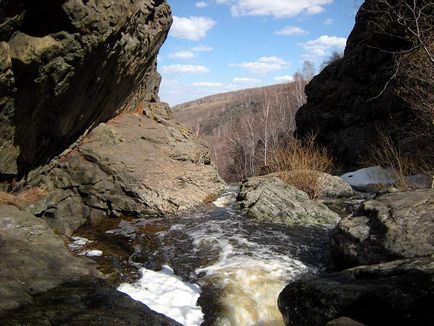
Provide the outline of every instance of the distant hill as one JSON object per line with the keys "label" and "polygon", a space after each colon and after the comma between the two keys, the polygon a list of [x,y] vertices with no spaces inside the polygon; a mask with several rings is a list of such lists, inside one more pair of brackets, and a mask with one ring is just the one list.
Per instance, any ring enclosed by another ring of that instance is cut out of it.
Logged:
{"label": "distant hill", "polygon": [[227,181],[235,181],[251,175],[266,164],[267,150],[278,142],[279,138],[291,137],[295,129],[295,112],[305,101],[304,89],[305,83],[301,77],[295,82],[268,86],[224,93],[209,96],[175,106],[173,110],[175,120],[187,126],[195,132],[197,136],[201,137],[207,141],[211,151],[211,155],[218,168],[221,175]]}

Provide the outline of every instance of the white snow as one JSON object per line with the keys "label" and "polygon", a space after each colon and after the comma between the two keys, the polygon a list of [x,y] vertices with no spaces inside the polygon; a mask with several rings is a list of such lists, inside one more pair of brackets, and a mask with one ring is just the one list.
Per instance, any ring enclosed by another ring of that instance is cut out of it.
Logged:
{"label": "white snow", "polygon": [[118,290],[127,294],[133,298],[145,304],[150,308],[171,318],[186,326],[199,326],[203,321],[203,314],[200,306],[197,306],[197,301],[201,292],[199,285],[183,282],[182,279],[175,275],[173,270],[168,266],[163,266],[162,270],[158,272],[148,270],[144,268],[140,270],[141,276],[140,280],[133,284],[124,283],[119,286]]}
{"label": "white snow", "polygon": [[85,252],[84,255],[88,257],[98,257],[102,256],[103,252],[100,250],[89,250]]}
{"label": "white snow", "polygon": [[93,242],[92,241],[88,239],[81,237],[72,237],[73,242],[71,242],[68,246],[71,251],[77,251],[82,249],[82,247],[83,247],[89,243]]}
{"label": "white snow", "polygon": [[342,179],[348,183],[353,187],[358,188],[363,188],[372,185],[382,184],[383,185],[390,185],[394,183],[393,171],[388,170],[383,168],[379,166],[374,166],[365,168],[352,172],[347,173],[341,176]]}

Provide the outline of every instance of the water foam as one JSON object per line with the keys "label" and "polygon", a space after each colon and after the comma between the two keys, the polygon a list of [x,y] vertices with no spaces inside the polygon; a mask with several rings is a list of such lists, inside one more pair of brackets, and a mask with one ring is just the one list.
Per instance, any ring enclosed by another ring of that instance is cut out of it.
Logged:
{"label": "water foam", "polygon": [[158,272],[150,270],[144,268],[140,270],[141,277],[137,282],[132,284],[124,283],[119,286],[118,290],[127,294],[134,299],[143,303],[153,310],[163,314],[186,326],[199,326],[203,321],[203,314],[201,308],[196,304],[201,292],[199,285],[183,282],[180,278],[175,275],[173,270],[168,266],[163,266],[162,270]]}

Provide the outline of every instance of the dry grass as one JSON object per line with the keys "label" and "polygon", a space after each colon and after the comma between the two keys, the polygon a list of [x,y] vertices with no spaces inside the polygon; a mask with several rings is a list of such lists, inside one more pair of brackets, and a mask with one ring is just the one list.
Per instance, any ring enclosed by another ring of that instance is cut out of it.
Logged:
{"label": "dry grass", "polygon": [[424,162],[408,155],[404,155],[389,136],[382,134],[379,141],[375,145],[371,145],[371,155],[365,163],[368,166],[380,166],[385,169],[387,168],[391,169],[393,175],[395,180],[393,186],[401,190],[409,190],[417,188],[419,186],[408,180],[408,176],[421,174],[431,176],[432,172]]}
{"label": "dry grass", "polygon": [[9,193],[0,191],[0,205],[13,205],[18,207],[22,207],[34,203],[43,198],[47,196],[48,192],[44,189],[39,187],[33,187],[17,193]]}
{"label": "dry grass", "polygon": [[270,168],[272,172],[277,172],[282,180],[307,193],[312,198],[319,198],[324,190],[324,182],[320,172],[325,173],[329,173],[333,165],[333,161],[326,149],[315,144],[315,136],[312,135],[303,141],[297,140],[292,140],[287,146],[278,148],[272,152]]}

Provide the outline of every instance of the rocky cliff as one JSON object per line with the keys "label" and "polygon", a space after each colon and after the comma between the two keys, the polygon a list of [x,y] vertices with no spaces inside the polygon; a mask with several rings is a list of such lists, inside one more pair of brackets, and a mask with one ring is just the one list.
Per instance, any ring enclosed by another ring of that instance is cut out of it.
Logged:
{"label": "rocky cliff", "polygon": [[[404,1],[396,1],[366,0],[357,14],[355,27],[348,39],[344,57],[329,65],[306,86],[308,101],[298,112],[296,119],[299,136],[303,136],[311,132],[318,133],[318,141],[328,146],[345,167],[353,168],[365,160],[370,146],[377,141],[379,133],[388,133],[401,149],[403,153],[411,153],[423,158],[428,162],[433,162],[432,145],[434,138],[433,118],[434,66],[427,55],[425,49],[434,53],[434,41],[431,29],[434,22],[432,8],[427,1],[417,2],[416,13],[421,12],[420,19],[416,22],[409,7],[405,6]],[[409,31],[420,27],[422,39],[418,39]],[[400,20],[399,15],[406,18]]]}
{"label": "rocky cliff", "polygon": [[44,164],[69,146],[86,131],[124,111],[133,111],[140,101],[153,102],[158,100],[159,75],[156,70],[156,56],[167,35],[171,22],[170,9],[166,2],[160,0],[104,1],[54,0],[33,1],[25,0],[6,1],[0,3],[0,178],[6,179],[24,175],[31,169]]}

